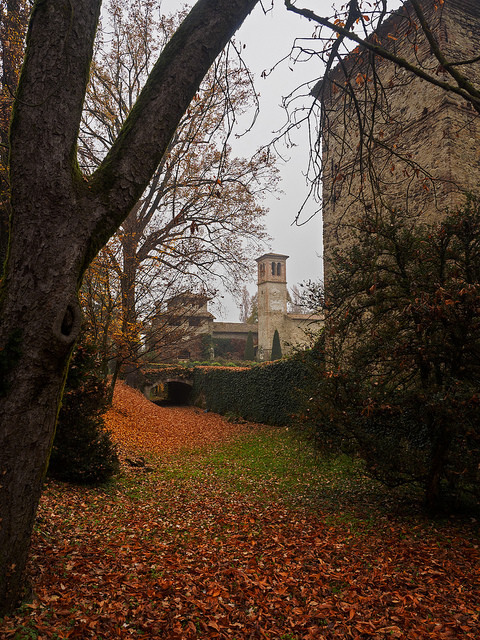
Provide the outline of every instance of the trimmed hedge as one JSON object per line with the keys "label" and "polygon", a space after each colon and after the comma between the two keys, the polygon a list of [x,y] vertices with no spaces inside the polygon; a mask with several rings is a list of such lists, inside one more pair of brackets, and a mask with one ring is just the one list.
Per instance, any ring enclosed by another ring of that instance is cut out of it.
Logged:
{"label": "trimmed hedge", "polygon": [[244,369],[237,369],[218,367],[196,367],[193,372],[194,380],[193,392],[195,403],[203,406],[207,409],[222,414],[229,414],[256,422],[274,425],[284,425],[290,422],[293,414],[299,410],[298,399],[298,389],[304,385],[307,372],[306,366],[298,359],[293,358],[271,363],[257,365]]}

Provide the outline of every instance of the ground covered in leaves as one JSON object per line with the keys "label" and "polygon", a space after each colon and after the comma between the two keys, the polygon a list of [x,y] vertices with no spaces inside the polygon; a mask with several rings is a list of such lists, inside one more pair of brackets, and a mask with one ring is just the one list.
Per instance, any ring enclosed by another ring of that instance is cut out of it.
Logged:
{"label": "ground covered in leaves", "polygon": [[[215,638],[232,640],[269,639],[437,639],[478,638],[480,634],[480,555],[477,523],[473,519],[455,518],[431,522],[365,478],[359,468],[344,460],[321,462],[289,430],[230,423],[222,418],[190,408],[159,408],[148,403],[138,394],[121,386],[107,420],[122,451],[122,475],[106,487],[85,489],[49,482],[42,500],[32,548],[31,573],[35,599],[13,616],[0,621],[0,639],[97,639],[132,638],[173,639]],[[146,467],[131,467],[124,458],[138,460],[139,456],[146,458]]]}

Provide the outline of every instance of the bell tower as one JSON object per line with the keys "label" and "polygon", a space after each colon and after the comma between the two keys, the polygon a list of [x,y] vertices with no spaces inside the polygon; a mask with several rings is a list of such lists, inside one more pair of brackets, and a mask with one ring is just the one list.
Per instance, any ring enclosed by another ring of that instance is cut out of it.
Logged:
{"label": "bell tower", "polygon": [[279,332],[281,343],[284,338],[282,331],[284,324],[284,319],[287,313],[287,295],[286,262],[288,256],[282,254],[268,253],[256,259],[258,269],[258,360],[270,360],[273,337],[276,328]]}

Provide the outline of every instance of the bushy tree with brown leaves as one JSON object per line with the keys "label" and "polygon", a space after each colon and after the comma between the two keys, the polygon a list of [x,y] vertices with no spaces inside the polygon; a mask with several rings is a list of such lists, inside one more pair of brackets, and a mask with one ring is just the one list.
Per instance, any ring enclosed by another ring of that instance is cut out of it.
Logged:
{"label": "bushy tree with brown leaves", "polygon": [[[178,329],[173,331],[167,322],[151,322],[167,299],[183,291],[200,290],[212,298],[219,280],[234,293],[238,291],[240,282],[249,274],[252,256],[265,236],[262,219],[266,212],[261,203],[265,194],[276,189],[277,176],[272,155],[264,151],[249,159],[235,158],[227,141],[235,121],[256,98],[248,71],[241,64],[234,45],[230,44],[212,66],[179,124],[166,152],[141,198],[103,252],[87,274],[86,295],[94,295],[94,301],[86,300],[87,313],[108,314],[107,309],[102,309],[103,301],[110,307],[111,299],[105,299],[106,286],[110,292],[119,291],[115,322],[107,325],[113,330],[108,341],[110,348],[107,359],[135,365],[141,355],[146,356],[142,335],[149,326],[148,350],[154,350],[160,358],[172,340],[178,340]],[[121,0],[112,0],[104,17],[105,37],[100,39],[93,67],[80,134],[80,155],[87,171],[93,171],[108,151],[128,115],[153,64],[154,54],[164,48],[179,17],[164,17],[159,2],[127,3]],[[100,327],[96,318],[90,317],[90,325]]]}

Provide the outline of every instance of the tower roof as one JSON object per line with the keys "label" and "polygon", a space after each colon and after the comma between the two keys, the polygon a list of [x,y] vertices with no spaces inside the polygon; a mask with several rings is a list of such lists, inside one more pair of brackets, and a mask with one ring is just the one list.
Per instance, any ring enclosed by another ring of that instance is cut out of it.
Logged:
{"label": "tower roof", "polygon": [[272,253],[267,253],[255,259],[258,263],[259,262],[266,259],[288,259],[289,257],[288,255]]}

